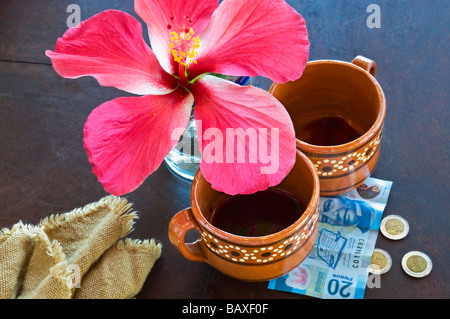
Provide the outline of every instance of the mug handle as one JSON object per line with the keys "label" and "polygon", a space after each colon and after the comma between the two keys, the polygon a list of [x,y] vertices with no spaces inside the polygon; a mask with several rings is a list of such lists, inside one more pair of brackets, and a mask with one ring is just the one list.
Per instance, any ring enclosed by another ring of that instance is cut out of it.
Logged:
{"label": "mug handle", "polygon": [[376,62],[363,56],[359,55],[350,63],[352,63],[362,68],[375,77],[376,73]]}
{"label": "mug handle", "polygon": [[191,261],[202,262],[207,262],[206,257],[200,245],[200,239],[192,243],[186,243],[184,238],[188,231],[193,229],[195,229],[200,235],[201,231],[197,223],[194,218],[191,208],[187,208],[177,213],[171,220],[169,224],[169,239],[172,244],[178,249],[185,258]]}

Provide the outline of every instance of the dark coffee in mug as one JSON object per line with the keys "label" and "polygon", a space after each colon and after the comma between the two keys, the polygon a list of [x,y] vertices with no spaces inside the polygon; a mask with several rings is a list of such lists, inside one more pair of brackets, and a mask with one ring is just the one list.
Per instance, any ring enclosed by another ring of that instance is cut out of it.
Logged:
{"label": "dark coffee in mug", "polygon": [[328,114],[324,114],[322,117],[308,121],[305,121],[295,126],[296,136],[299,139],[310,144],[324,146],[331,146],[344,144],[357,139],[365,133],[363,130],[359,129],[349,120],[341,116]]}
{"label": "dark coffee in mug", "polygon": [[304,209],[299,201],[287,192],[277,189],[270,189],[248,195],[237,195],[229,197],[219,203],[212,213],[210,223],[214,226],[229,233],[241,236],[252,237],[260,237],[278,232],[288,227],[298,220],[303,213]]}

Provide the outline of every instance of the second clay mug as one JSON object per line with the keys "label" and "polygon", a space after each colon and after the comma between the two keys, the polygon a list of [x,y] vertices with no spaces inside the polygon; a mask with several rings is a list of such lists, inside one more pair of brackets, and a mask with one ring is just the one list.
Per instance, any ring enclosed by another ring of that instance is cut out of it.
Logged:
{"label": "second clay mug", "polygon": [[303,74],[298,80],[282,84],[274,83],[269,90],[286,108],[292,119],[296,133],[297,141],[297,148],[310,158],[319,176],[321,196],[334,196],[351,190],[359,186],[366,178],[370,176],[376,165],[379,157],[381,139],[386,110],[385,96],[381,87],[375,78],[376,68],[375,62],[359,55],[350,63],[341,61],[321,60],[308,62]]}

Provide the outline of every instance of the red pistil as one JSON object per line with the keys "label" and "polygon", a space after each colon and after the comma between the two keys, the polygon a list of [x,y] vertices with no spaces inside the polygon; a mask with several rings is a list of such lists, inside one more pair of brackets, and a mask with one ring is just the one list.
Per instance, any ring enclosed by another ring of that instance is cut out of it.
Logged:
{"label": "red pistil", "polygon": [[183,64],[179,63],[178,64],[179,85],[186,88],[189,84],[189,83],[186,77],[186,72],[185,67]]}

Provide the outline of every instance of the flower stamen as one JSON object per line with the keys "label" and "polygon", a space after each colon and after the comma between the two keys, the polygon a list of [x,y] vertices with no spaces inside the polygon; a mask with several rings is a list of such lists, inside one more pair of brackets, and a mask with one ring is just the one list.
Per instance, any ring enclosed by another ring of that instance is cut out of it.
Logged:
{"label": "flower stamen", "polygon": [[177,62],[186,67],[191,63],[197,64],[197,61],[194,60],[198,54],[198,50],[200,47],[200,40],[199,36],[194,36],[194,32],[193,28],[188,29],[184,27],[184,31],[179,33],[175,32],[170,32],[171,37],[169,46],[170,46],[169,52],[173,55],[174,61]]}

